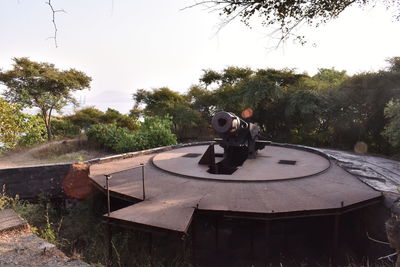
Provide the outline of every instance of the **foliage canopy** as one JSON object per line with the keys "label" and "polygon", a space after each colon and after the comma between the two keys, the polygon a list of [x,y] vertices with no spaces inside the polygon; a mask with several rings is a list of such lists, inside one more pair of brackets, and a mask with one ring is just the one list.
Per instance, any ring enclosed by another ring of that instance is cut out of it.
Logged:
{"label": "foliage canopy", "polygon": [[[224,18],[224,25],[238,18],[244,23],[249,26],[253,17],[260,17],[262,21],[262,25],[269,26],[275,26],[279,28],[281,42],[287,39],[293,34],[294,29],[303,23],[317,27],[322,24],[337,17],[346,9],[350,6],[357,5],[361,7],[370,4],[375,4],[375,0],[293,0],[288,1],[272,0],[204,0],[196,2],[193,6],[204,5],[213,10],[218,10],[220,15]],[[396,9],[395,19],[400,20],[400,3],[395,0],[383,0],[382,3],[387,7],[392,7]],[[304,36],[297,35],[295,39],[299,39],[301,43],[304,43]]]}
{"label": "foliage canopy", "polygon": [[0,80],[7,88],[4,94],[7,100],[19,104],[24,107],[36,107],[40,109],[40,113],[47,130],[47,134],[49,141],[52,137],[51,128],[51,120],[52,112],[56,111],[60,112],[63,107],[68,103],[76,104],[76,99],[73,97],[72,92],[89,88],[91,78],[82,72],[72,69],[62,71],[54,67],[55,64],[34,62],[25,57],[20,58],[14,58],[13,68],[8,71],[4,71],[0,72]]}
{"label": "foliage canopy", "polygon": [[132,131],[126,128],[117,126],[116,124],[96,124],[91,126],[87,131],[88,140],[98,146],[107,150],[121,153],[147,149],[156,147],[176,144],[176,136],[171,131],[171,120],[167,117],[163,118],[155,117],[145,117],[144,122],[142,122],[136,130]]}
{"label": "foliage canopy", "polygon": [[[149,90],[140,90],[134,95],[142,106],[144,114],[171,115],[178,140],[185,140],[189,133],[209,139],[213,137],[209,126],[212,116],[221,109],[241,115],[242,111],[249,108],[253,110],[253,115],[245,120],[260,124],[263,137],[279,142],[296,143],[305,145],[330,147],[344,149],[352,149],[359,140],[368,144],[370,150],[379,153],[394,153],[393,145],[397,144],[396,134],[400,131],[397,121],[397,104],[387,104],[392,99],[398,99],[400,95],[400,75],[398,58],[388,59],[389,67],[377,72],[361,73],[350,77],[346,72],[333,69],[320,69],[316,75],[299,74],[289,69],[264,69],[252,70],[247,68],[229,67],[221,71],[205,70],[199,80],[199,84],[193,86],[183,94],[164,88]],[[390,142],[382,136],[382,131]],[[163,94],[168,96],[159,98]],[[182,107],[186,107],[184,113]]]}
{"label": "foliage canopy", "polygon": [[12,149],[18,145],[23,146],[29,146],[38,143],[42,142],[45,134],[45,127],[43,123],[37,116],[29,115],[21,112],[21,106],[17,104],[13,103],[9,103],[2,98],[0,98],[0,150],[8,150]]}

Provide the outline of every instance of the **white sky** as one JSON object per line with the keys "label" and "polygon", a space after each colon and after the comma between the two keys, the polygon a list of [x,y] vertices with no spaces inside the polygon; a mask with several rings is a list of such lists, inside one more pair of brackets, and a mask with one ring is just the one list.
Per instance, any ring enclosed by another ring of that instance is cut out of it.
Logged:
{"label": "white sky", "polygon": [[0,0],[0,68],[4,70],[11,68],[12,58],[25,56],[35,61],[54,63],[59,69],[74,68],[83,71],[93,78],[90,91],[80,92],[77,96],[83,106],[95,106],[104,111],[108,106],[126,114],[133,105],[132,94],[139,88],[148,89],[167,86],[173,90],[184,92],[193,84],[197,83],[203,69],[221,70],[230,65],[255,68],[296,68],[298,72],[307,72],[312,75],[320,68],[335,68],[352,74],[365,71],[374,71],[385,67],[387,58],[400,55],[400,23],[393,20],[393,13],[380,6],[361,9],[356,7],[347,10],[337,19],[318,29],[303,27],[299,33],[306,35],[309,44],[304,46],[287,42],[285,46],[274,50],[268,49],[277,42],[270,39],[268,34],[272,29],[258,27],[254,23],[254,29],[247,28],[238,21],[230,24],[216,34],[220,20],[218,13],[210,13],[200,8],[180,10],[191,4],[193,0],[150,0],[142,1],[118,0],[51,0],[56,9],[65,9],[67,13],[58,13],[56,19],[59,30],[58,37],[59,48],[54,48],[54,41],[46,38],[54,34],[50,11],[44,0]]}

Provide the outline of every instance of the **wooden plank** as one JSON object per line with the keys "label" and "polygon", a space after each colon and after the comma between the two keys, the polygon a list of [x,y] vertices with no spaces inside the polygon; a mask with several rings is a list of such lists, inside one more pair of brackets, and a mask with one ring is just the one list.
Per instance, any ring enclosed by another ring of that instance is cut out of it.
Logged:
{"label": "wooden plank", "polygon": [[27,223],[22,219],[11,209],[7,209],[5,210],[0,210],[0,232],[16,229],[21,228],[27,226]]}

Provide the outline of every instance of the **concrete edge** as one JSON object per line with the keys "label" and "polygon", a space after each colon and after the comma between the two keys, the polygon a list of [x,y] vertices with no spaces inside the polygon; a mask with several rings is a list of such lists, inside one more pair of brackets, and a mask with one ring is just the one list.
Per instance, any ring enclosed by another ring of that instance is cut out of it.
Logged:
{"label": "concrete edge", "polygon": [[112,161],[117,160],[129,158],[136,157],[144,155],[154,154],[155,153],[168,151],[174,149],[191,146],[208,145],[214,142],[212,141],[200,141],[202,142],[197,142],[185,143],[174,145],[160,147],[144,150],[119,154],[111,156],[101,158],[97,158],[89,160],[84,162],[90,165],[94,164],[98,164]]}

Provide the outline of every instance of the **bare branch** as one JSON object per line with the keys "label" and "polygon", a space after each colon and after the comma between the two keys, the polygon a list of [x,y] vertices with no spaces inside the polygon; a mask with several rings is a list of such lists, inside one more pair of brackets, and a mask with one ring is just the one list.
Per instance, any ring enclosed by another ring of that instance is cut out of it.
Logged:
{"label": "bare branch", "polygon": [[61,13],[59,12],[66,13],[66,11],[62,9],[54,9],[53,4],[52,6],[51,0],[48,0],[48,2],[44,2],[50,7],[52,14],[52,21],[54,29],[54,35],[51,37],[48,38],[53,39],[54,39],[56,49],[57,47],[58,49],[57,34],[58,30],[56,22],[56,13]]}
{"label": "bare branch", "polygon": [[[199,6],[207,6],[208,4],[212,4],[213,6],[217,6],[221,4],[229,4],[229,1],[201,1],[193,4],[180,9],[180,11],[181,11],[192,8]],[[211,7],[207,7],[207,9],[209,8]]]}

